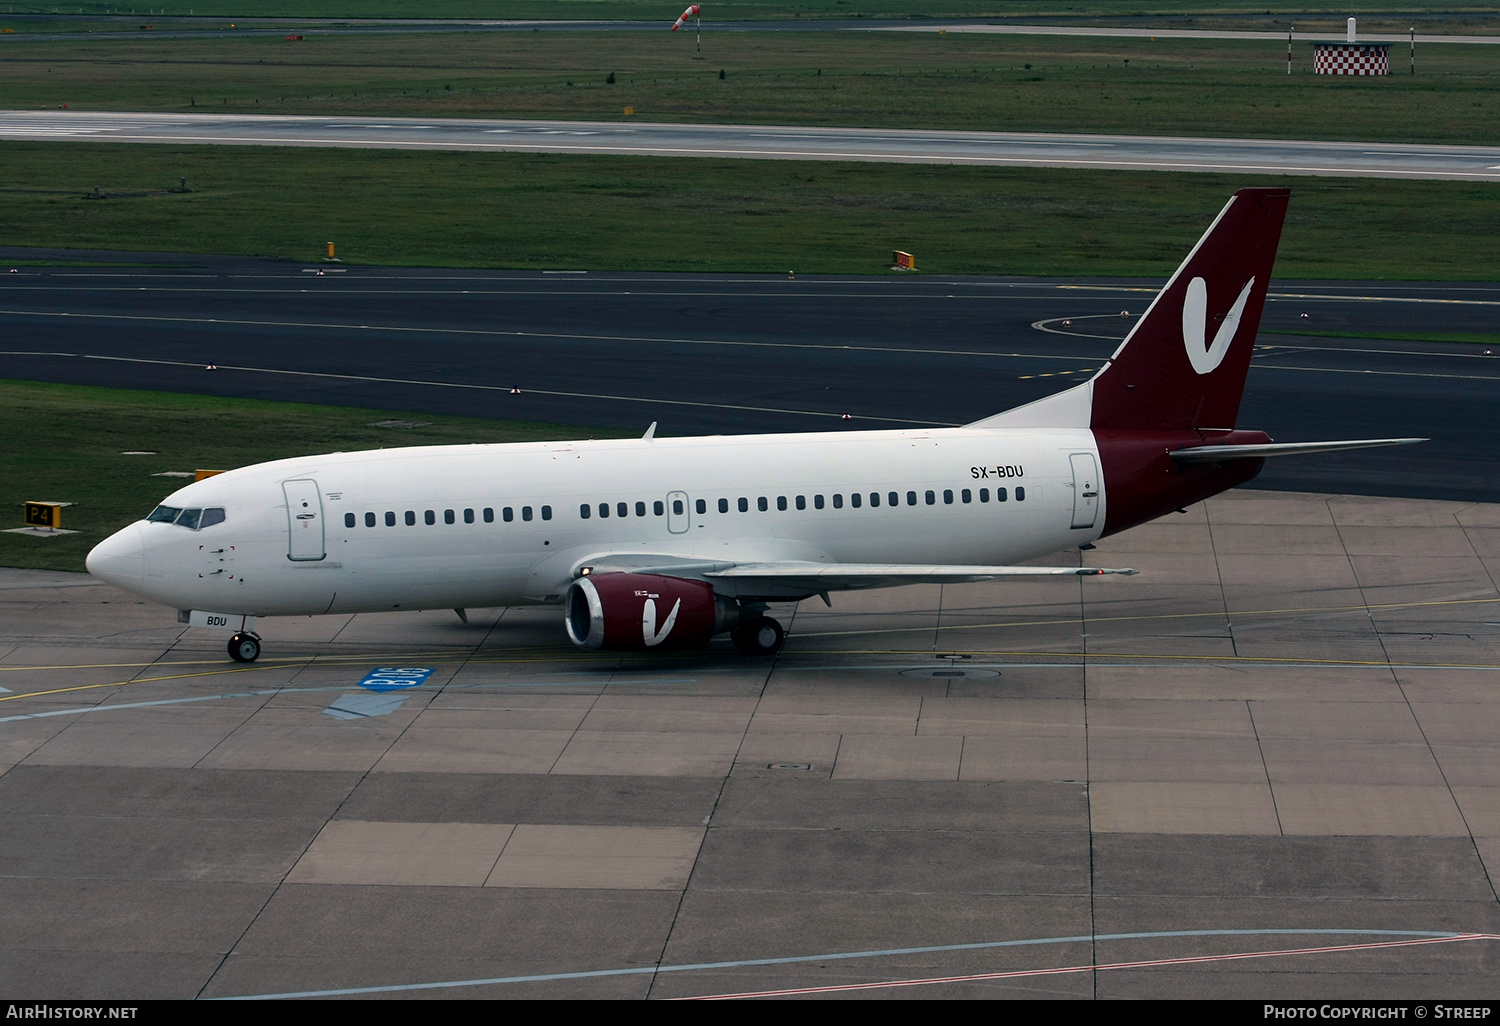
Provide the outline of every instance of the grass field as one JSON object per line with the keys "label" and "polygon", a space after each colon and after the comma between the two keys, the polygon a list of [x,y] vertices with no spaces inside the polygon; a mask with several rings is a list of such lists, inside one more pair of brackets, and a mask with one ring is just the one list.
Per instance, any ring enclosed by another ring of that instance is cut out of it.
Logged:
{"label": "grass field", "polygon": [[[7,143],[0,192],[0,238],[11,245],[317,258],[333,240],[341,257],[354,263],[568,269],[886,273],[893,248],[913,252],[921,272],[1047,275],[1159,275],[1168,273],[1235,189],[1255,184],[1290,184],[1294,196],[1277,266],[1280,278],[1493,279],[1500,264],[1500,196],[1490,184],[1040,169],[594,156],[397,152],[295,148],[128,146],[85,143]],[[190,192],[176,192],[180,177],[188,178]],[[98,185],[107,199],[85,198]]]}
{"label": "grass field", "polygon": [[[154,12],[171,17],[189,16],[362,19],[371,18],[470,19],[661,20],[669,23],[687,5],[655,0],[186,0],[165,5],[77,0],[65,7],[50,3],[12,2],[0,4],[0,14],[58,14],[101,16]],[[706,9],[709,20],[789,20],[805,18],[933,18],[980,17],[1042,19],[1049,18],[1219,15],[1252,16],[1268,14],[1264,0],[1151,0],[1128,4],[1105,0],[810,0],[789,3],[770,0],[712,0]],[[1279,16],[1322,16],[1332,21],[1348,16],[1344,7],[1305,1],[1276,7]],[[1358,9],[1361,15],[1410,17],[1417,5],[1408,0],[1363,0]],[[1498,11],[1495,3],[1450,0],[1441,5],[1442,15],[1494,16]]]}
{"label": "grass field", "polygon": [[[208,469],[226,470],[269,460],[313,453],[430,444],[521,441],[611,435],[590,429],[423,415],[415,427],[380,427],[378,421],[413,421],[410,415],[358,409],[7,381],[0,381],[0,429],[7,442],[0,450],[0,510],[6,510],[5,528],[21,526],[21,504],[27,501],[67,501],[62,526],[79,534],[43,539],[0,532],[0,566],[82,571],[87,550],[113,531],[148,514],[162,498],[193,479],[152,475]],[[145,450],[153,456],[125,456],[124,452]]]}
{"label": "grass field", "polygon": [[624,120],[627,105],[644,120],[1337,139],[1492,144],[1500,135],[1500,56],[1491,45],[1424,45],[1419,74],[1371,78],[1313,76],[1307,42],[1297,46],[1295,74],[1286,75],[1284,42],[1113,39],[909,33],[725,32],[705,42],[705,60],[695,60],[692,38],[637,32],[594,33],[481,33],[339,36],[160,39],[145,38],[7,42],[0,50],[0,92],[6,107],[171,111],[551,118]]}

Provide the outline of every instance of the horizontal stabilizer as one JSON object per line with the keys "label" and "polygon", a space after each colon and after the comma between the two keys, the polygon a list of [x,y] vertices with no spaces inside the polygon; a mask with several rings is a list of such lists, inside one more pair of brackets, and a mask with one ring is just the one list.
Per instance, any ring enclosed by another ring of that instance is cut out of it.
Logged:
{"label": "horizontal stabilizer", "polygon": [[1228,460],[1272,457],[1413,444],[1429,440],[1424,438],[1398,438],[1394,439],[1370,439],[1293,443],[1279,443],[1236,445],[1211,445],[1174,450],[1168,454],[1176,462],[1186,464],[1220,462]]}

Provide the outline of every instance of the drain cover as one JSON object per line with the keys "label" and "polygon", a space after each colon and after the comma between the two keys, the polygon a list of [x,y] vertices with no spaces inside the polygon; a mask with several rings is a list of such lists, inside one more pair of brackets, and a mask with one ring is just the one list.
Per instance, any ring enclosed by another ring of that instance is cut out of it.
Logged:
{"label": "drain cover", "polygon": [[936,679],[966,678],[971,679],[1000,677],[1000,671],[981,667],[962,667],[945,665],[941,666],[915,667],[900,671],[901,676]]}

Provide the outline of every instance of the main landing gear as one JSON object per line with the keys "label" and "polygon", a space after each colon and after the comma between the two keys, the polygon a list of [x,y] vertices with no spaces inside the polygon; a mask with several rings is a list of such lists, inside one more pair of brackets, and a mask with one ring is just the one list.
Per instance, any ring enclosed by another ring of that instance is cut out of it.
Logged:
{"label": "main landing gear", "polygon": [[731,639],[738,650],[747,655],[773,655],[781,649],[785,640],[785,632],[780,623],[771,617],[759,616],[744,621],[736,625],[731,631]]}
{"label": "main landing gear", "polygon": [[248,663],[256,661],[261,653],[261,642],[257,635],[247,632],[241,632],[233,635],[228,644],[228,652],[231,658],[237,662]]}

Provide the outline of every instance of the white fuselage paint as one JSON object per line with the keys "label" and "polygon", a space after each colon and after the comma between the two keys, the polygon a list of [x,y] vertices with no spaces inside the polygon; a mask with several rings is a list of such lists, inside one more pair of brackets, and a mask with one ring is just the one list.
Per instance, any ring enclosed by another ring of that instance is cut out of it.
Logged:
{"label": "white fuselage paint", "polygon": [[[613,554],[738,562],[804,560],[840,563],[1011,564],[1093,541],[1106,522],[1102,482],[1091,527],[1075,528],[1074,454],[1099,455],[1088,429],[960,429],[616,440],[404,448],[288,459],[228,472],[185,487],[164,500],[169,507],[225,509],[225,521],[196,531],[170,523],[138,522],[142,595],[179,608],[264,616],[559,602],[582,561]],[[288,506],[302,491],[287,482],[316,482],[323,532],[324,558],[309,558],[308,539],[294,540]],[[672,499],[685,499],[684,516],[670,516]],[[599,517],[599,503],[609,503],[610,517]],[[996,502],[998,488],[1007,489],[1008,502]]]}

